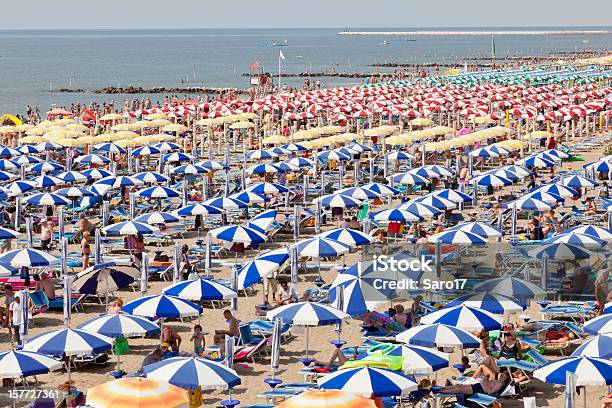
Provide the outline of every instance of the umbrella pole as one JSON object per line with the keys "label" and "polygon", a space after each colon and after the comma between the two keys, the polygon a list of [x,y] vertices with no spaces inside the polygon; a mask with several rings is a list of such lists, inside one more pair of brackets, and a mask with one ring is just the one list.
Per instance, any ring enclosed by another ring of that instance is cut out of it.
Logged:
{"label": "umbrella pole", "polygon": [[306,359],[309,359],[309,327],[307,324],[306,329],[306,338],[305,343],[306,341],[305,355]]}

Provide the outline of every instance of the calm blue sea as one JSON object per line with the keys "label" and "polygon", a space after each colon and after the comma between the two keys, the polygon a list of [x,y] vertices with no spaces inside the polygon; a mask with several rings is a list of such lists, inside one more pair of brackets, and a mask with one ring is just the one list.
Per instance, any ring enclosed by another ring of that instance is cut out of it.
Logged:
{"label": "calm blue sea", "polygon": [[[42,112],[54,104],[60,106],[76,102],[123,100],[122,95],[66,94],[48,91],[64,87],[91,89],[107,86],[183,86],[188,85],[218,87],[232,86],[246,88],[249,80],[241,75],[255,59],[276,76],[278,69],[278,53],[281,48],[286,57],[282,68],[289,72],[310,70],[373,71],[367,64],[389,61],[412,62],[445,62],[481,55],[491,55],[491,38],[487,36],[418,36],[414,42],[398,37],[340,36],[335,34],[345,28],[332,29],[226,29],[152,30],[77,30],[55,31],[0,31],[0,112],[21,113],[27,103],[40,106]],[[499,58],[506,55],[539,55],[556,51],[574,51],[588,49],[611,49],[611,35],[547,36],[495,36],[496,54]],[[325,78],[328,85],[361,83],[361,80]],[[285,82],[289,84],[301,84],[302,78],[288,78]],[[416,30],[404,28],[372,29],[372,31]],[[272,47],[270,43],[286,41],[287,47]],[[609,27],[571,28],[576,29],[609,29]],[[160,95],[152,95],[153,100],[159,99]],[[389,45],[380,45],[386,39]]]}

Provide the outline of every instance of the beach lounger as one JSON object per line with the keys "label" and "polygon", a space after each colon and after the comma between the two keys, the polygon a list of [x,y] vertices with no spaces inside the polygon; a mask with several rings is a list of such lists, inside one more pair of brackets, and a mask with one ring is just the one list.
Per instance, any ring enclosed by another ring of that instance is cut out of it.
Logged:
{"label": "beach lounger", "polygon": [[32,311],[31,309],[32,316],[45,312],[49,309],[49,300],[43,290],[39,290],[28,294],[32,302],[33,306]]}
{"label": "beach lounger", "polygon": [[277,388],[279,389],[274,389],[266,391],[257,395],[258,398],[266,398],[270,402],[275,404],[278,402],[299,394],[305,391],[304,390],[298,389],[289,389]]}
{"label": "beach lounger", "polygon": [[495,397],[490,395],[479,393],[475,393],[467,398],[467,401],[474,403],[479,406],[484,408],[485,407],[491,406],[498,399]]}
{"label": "beach lounger", "polygon": [[234,361],[238,362],[241,361],[250,361],[255,364],[256,363],[255,359],[255,355],[266,348],[268,344],[268,341],[265,337],[256,343],[251,345],[243,346],[239,346],[238,350],[234,354]]}
{"label": "beach lounger", "polygon": [[[79,310],[83,311],[83,303],[87,295],[81,294],[77,294],[73,293],[71,299],[71,308],[74,310]],[[49,301],[49,305],[48,310],[53,311],[63,311],[63,295]]]}

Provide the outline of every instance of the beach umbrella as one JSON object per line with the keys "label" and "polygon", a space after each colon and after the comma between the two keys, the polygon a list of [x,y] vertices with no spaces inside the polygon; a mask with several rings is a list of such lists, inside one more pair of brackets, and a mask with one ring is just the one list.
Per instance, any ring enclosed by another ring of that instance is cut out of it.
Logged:
{"label": "beach umbrella", "polygon": [[578,246],[583,247],[595,248],[605,246],[608,242],[591,235],[582,234],[577,232],[571,232],[564,232],[551,238],[546,240],[544,244],[564,243]]}
{"label": "beach umbrella", "polygon": [[558,183],[552,183],[541,186],[537,187],[531,190],[531,192],[545,192],[557,196],[564,198],[569,198],[576,197],[580,194],[576,190]]}
{"label": "beach umbrella", "polygon": [[53,162],[49,162],[45,161],[45,162],[36,163],[28,168],[28,171],[37,173],[46,172],[51,172],[64,170],[64,167],[58,164]]}
{"label": "beach umbrella", "polygon": [[75,187],[67,187],[69,188],[65,188],[55,191],[55,194],[66,197],[70,198],[81,197],[90,197],[95,195],[95,194],[88,190],[83,188]]}
{"label": "beach umbrella", "polygon": [[361,206],[362,202],[351,197],[341,194],[330,194],[318,198],[314,201],[320,201],[322,206],[325,208],[351,208]]}
{"label": "beach umbrella", "polygon": [[[427,204],[423,202],[413,201],[409,201],[397,207],[397,209],[407,211],[416,215],[422,218],[427,218],[436,216],[442,213],[437,207]],[[448,202],[454,206],[456,205],[451,202]],[[438,199],[434,197],[435,200],[440,200]]]}
{"label": "beach umbrella", "polygon": [[145,318],[126,314],[106,314],[93,318],[78,326],[79,329],[104,335],[114,339],[121,337],[129,338],[138,337],[145,337],[155,335],[160,333],[160,328],[156,324]]}
{"label": "beach umbrella", "polygon": [[384,184],[380,183],[371,183],[360,186],[362,188],[373,192],[381,196],[394,196],[400,194],[400,191],[394,188]]}
{"label": "beach umbrella", "polygon": [[495,187],[508,186],[512,184],[512,181],[506,178],[497,175],[489,174],[485,174],[483,175],[474,177],[468,180],[468,183],[474,185],[491,186]]}
{"label": "beach umbrella", "polygon": [[88,154],[86,155],[80,156],[75,159],[75,163],[82,165],[102,165],[110,163],[111,161],[109,158],[102,156],[94,154]]}
{"label": "beach umbrella", "polygon": [[22,154],[37,154],[42,152],[43,151],[33,145],[21,145],[16,148],[17,151]]}
{"label": "beach umbrella", "polygon": [[282,146],[280,147],[288,151],[294,151],[292,152],[303,151],[307,151],[310,149],[306,146],[301,144],[290,143]]}
{"label": "beach umbrella", "polygon": [[317,258],[336,257],[350,251],[350,246],[346,244],[329,238],[324,238],[320,236],[317,237],[303,240],[296,243],[295,245],[299,256]]}
{"label": "beach umbrella", "polygon": [[[93,147],[94,150],[105,151],[105,152],[121,154],[127,154],[127,150],[124,148],[113,143],[110,143],[106,142],[108,143],[103,143],[95,144]],[[133,152],[131,153],[135,156],[138,156],[133,154],[135,153]]]}
{"label": "beach umbrella", "polygon": [[241,243],[255,247],[265,242],[267,238],[264,234],[254,229],[243,226],[226,225],[224,226],[215,228],[209,231],[209,234],[213,237],[228,242],[237,243]]}
{"label": "beach umbrella", "polygon": [[143,367],[143,371],[146,377],[167,382],[173,385],[186,389],[195,390],[199,387],[203,390],[212,389],[229,389],[241,383],[241,381],[235,370],[227,367],[223,364],[208,359],[192,357],[173,357]]}
{"label": "beach umbrella", "polygon": [[428,242],[434,243],[439,242],[446,244],[470,244],[475,245],[482,244],[486,244],[487,241],[486,238],[471,232],[466,231],[459,229],[451,229],[435,234],[428,237]]}
{"label": "beach umbrella", "polygon": [[585,189],[597,187],[598,183],[593,180],[583,176],[579,175],[570,175],[572,176],[567,176],[560,179],[559,182],[562,185],[570,187],[576,189],[587,188]]}
{"label": "beach umbrella", "polygon": [[261,164],[257,164],[248,168],[244,170],[246,174],[250,175],[257,174],[271,174],[285,171],[281,167],[271,164],[263,163]]}
{"label": "beach umbrella", "polygon": [[612,165],[611,163],[599,161],[600,162],[594,162],[583,166],[583,168],[592,172],[598,172],[608,173],[612,172]]}
{"label": "beach umbrella", "polygon": [[407,376],[392,370],[370,367],[369,366],[344,369],[326,375],[316,380],[320,389],[336,389],[370,397],[399,396],[419,388],[414,380]]}
{"label": "beach umbrella", "polygon": [[458,230],[471,233],[479,236],[485,238],[499,237],[503,235],[502,231],[486,223],[480,222],[467,222],[465,223],[458,224],[447,229],[448,230]]}
{"label": "beach umbrella", "polygon": [[[28,165],[38,163],[42,161],[41,159],[31,156],[26,155],[22,155],[17,158],[13,159],[12,158],[13,164],[14,163],[19,166],[24,165]],[[0,155],[0,156],[4,156],[5,155]]]}
{"label": "beach umbrella", "polygon": [[178,166],[172,169],[173,174],[202,174],[207,173],[210,171],[209,170],[201,166],[192,164],[186,164],[188,165],[184,165]]}
{"label": "beach umbrella", "polygon": [[517,162],[519,165],[531,168],[543,168],[552,167],[555,165],[554,161],[548,160],[546,158],[537,156],[532,156],[522,159],[518,160]]}
{"label": "beach umbrella", "polygon": [[70,204],[71,201],[60,195],[52,193],[39,193],[27,197],[24,199],[24,203],[40,206],[55,206],[66,205]]}
{"label": "beach umbrella", "polygon": [[89,179],[99,180],[102,179],[112,176],[112,173],[106,170],[102,169],[95,168],[93,169],[88,169],[83,171],[82,174],[83,174]]}
{"label": "beach umbrella", "polygon": [[486,146],[484,147],[475,149],[467,153],[469,156],[473,157],[490,158],[494,158],[509,154],[510,152],[503,148],[496,146]]}
{"label": "beach umbrella", "polygon": [[61,179],[58,178],[54,176],[46,175],[41,175],[41,176],[31,179],[36,185],[36,187],[50,187],[59,185],[63,185],[65,182]]}
{"label": "beach umbrella", "polygon": [[159,151],[164,152],[172,151],[176,150],[180,150],[183,148],[178,144],[170,142],[162,142],[157,144],[153,146],[159,150]]}
{"label": "beach umbrella", "polygon": [[148,378],[134,377],[124,377],[119,379],[91,387],[87,391],[87,395],[86,402],[89,407],[96,408],[131,408],[144,407],[185,408],[189,407],[189,397],[188,393],[185,389],[174,386],[164,381],[160,381]]}
{"label": "beach umbrella", "polygon": [[19,156],[22,154],[18,150],[5,146],[0,145],[0,157],[4,157],[8,156],[9,157],[15,156]]}
{"label": "beach umbrella", "polygon": [[135,174],[133,177],[143,182],[144,183],[165,183],[169,181],[169,178],[157,172],[149,171]]}
{"label": "beach umbrella", "polygon": [[249,204],[264,203],[270,201],[268,197],[251,192],[247,191],[244,191],[239,193],[233,194],[227,197]]}
{"label": "beach umbrella", "polygon": [[518,199],[522,200],[529,199],[529,198],[541,201],[553,205],[557,205],[557,203],[562,203],[565,199],[562,197],[551,193],[540,191],[536,191],[525,194]]}
{"label": "beach umbrella", "polygon": [[335,191],[337,194],[341,194],[345,196],[348,196],[354,199],[359,200],[370,200],[375,199],[381,197],[381,194],[377,193],[365,188],[361,187],[350,187]]}
{"label": "beach umbrella", "polygon": [[194,280],[189,280],[175,283],[162,289],[162,293],[169,296],[174,296],[182,299],[194,301],[224,300],[238,297],[236,291],[220,283],[207,279],[198,279]]}
{"label": "beach umbrella", "polygon": [[368,152],[373,151],[373,149],[366,145],[355,142],[347,146],[347,148],[358,153]]}
{"label": "beach umbrella", "polygon": [[397,345],[390,351],[384,354],[390,356],[403,357],[403,362],[402,371],[405,373],[418,373],[421,375],[425,373],[429,374],[446,367],[449,365],[449,355],[431,348],[428,348],[419,346],[400,344],[402,345]]}
{"label": "beach umbrella", "polygon": [[279,164],[280,168],[286,171],[297,171],[301,169],[310,168],[314,167],[315,163],[310,160],[305,158],[297,157],[298,158],[293,158],[285,161]]}
{"label": "beach umbrella", "polygon": [[134,221],[146,224],[155,225],[170,223],[179,222],[180,218],[170,213],[166,212],[157,211],[150,213],[146,213],[134,218]]}
{"label": "beach umbrella", "polygon": [[35,182],[28,180],[18,180],[11,183],[4,187],[4,190],[11,196],[19,196],[26,192],[33,190],[36,186]]}
{"label": "beach umbrella", "polygon": [[16,379],[43,374],[62,368],[62,363],[52,357],[34,352],[26,351],[13,350],[0,353],[0,378],[7,378]]}
{"label": "beach umbrella", "polygon": [[258,283],[264,278],[269,276],[280,268],[289,258],[289,253],[287,247],[284,247],[277,250],[270,251],[260,255],[240,267],[238,271],[238,289],[245,289]]}
{"label": "beach umbrella", "polygon": [[410,221],[421,221],[424,219],[418,215],[398,208],[394,208],[380,211],[369,215],[369,218],[376,221],[387,221],[404,223]]}
{"label": "beach umbrella", "polygon": [[61,180],[65,183],[70,183],[83,182],[87,181],[88,178],[84,173],[75,171],[69,171],[58,174],[56,177]]}
{"label": "beach umbrella", "polygon": [[61,150],[65,147],[57,143],[50,141],[44,141],[39,143],[35,146],[41,151],[52,150]]}
{"label": "beach umbrella", "polygon": [[28,267],[48,266],[58,261],[56,257],[44,251],[31,248],[23,248],[21,249],[17,249],[6,252],[0,255],[0,264],[10,265],[15,268]]}
{"label": "beach umbrella", "polygon": [[563,234],[572,233],[582,234],[592,236],[604,240],[608,241],[612,240],[612,232],[609,230],[601,227],[590,225],[585,225],[581,226],[578,226],[562,231]]}
{"label": "beach umbrella", "polygon": [[571,357],[592,357],[612,360],[612,334],[602,334],[594,337],[581,344],[571,355]]}
{"label": "beach umbrella", "polygon": [[387,154],[387,157],[389,161],[410,160],[414,160],[415,158],[416,157],[408,153],[399,151],[394,151],[392,152]]}
{"label": "beach umbrella", "polygon": [[137,191],[136,194],[137,196],[151,198],[168,198],[179,197],[181,194],[177,191],[173,189],[167,187],[161,186],[154,186]]}
{"label": "beach umbrella", "polygon": [[22,235],[18,232],[8,228],[0,227],[0,240],[8,240],[18,238]]}
{"label": "beach umbrella", "polygon": [[162,162],[177,162],[190,161],[194,160],[192,155],[180,152],[175,152],[173,153],[167,154],[162,156]]}
{"label": "beach umbrella", "polygon": [[330,151],[326,151],[319,153],[317,153],[316,156],[317,160],[324,162],[329,161],[347,161],[351,159],[351,155],[338,151],[334,150],[328,150]]}
{"label": "beach umbrella", "polygon": [[440,178],[441,174],[428,167],[422,166],[420,167],[415,168],[408,170],[409,175],[410,174],[417,175],[426,178]]}
{"label": "beach umbrella", "polygon": [[0,172],[0,181],[6,181],[18,177],[15,175],[7,172],[1,171]]}
{"label": "beach umbrella", "polygon": [[546,211],[552,209],[554,205],[545,202],[534,198],[520,198],[503,204],[502,206],[506,208],[514,208],[518,210],[531,211]]}
{"label": "beach umbrella", "polygon": [[603,358],[583,357],[568,357],[550,362],[534,371],[533,376],[547,383],[566,385],[566,373],[570,372],[575,374],[575,385],[580,386],[591,385],[600,386],[612,384],[612,361]]}
{"label": "beach umbrella", "polygon": [[425,324],[431,324],[440,323],[471,331],[478,331],[485,330],[487,331],[500,329],[503,321],[491,313],[481,309],[465,305],[450,307],[431,312],[423,316],[420,321]]}
{"label": "beach umbrella", "polygon": [[612,333],[612,313],[608,313],[597,317],[590,320],[585,323],[583,327],[584,332],[595,335],[600,334],[605,334]]}
{"label": "beach umbrella", "polygon": [[514,277],[505,277],[503,278],[496,278],[487,280],[474,286],[474,291],[485,291],[495,293],[501,293],[505,295],[520,299],[533,298],[542,296],[546,294],[546,292],[538,286],[530,282]]}
{"label": "beach umbrella", "polygon": [[209,206],[216,207],[220,209],[227,210],[236,210],[246,208],[248,207],[248,204],[244,202],[234,198],[226,197],[219,197],[204,201],[202,204]]}
{"label": "beach umbrella", "polygon": [[404,172],[402,173],[398,173],[388,177],[389,181],[395,184],[406,185],[421,185],[430,184],[430,180],[422,176],[408,172]]}
{"label": "beach umbrella", "polygon": [[159,231],[157,227],[146,224],[140,222],[130,221],[126,221],[110,225],[101,229],[104,234],[119,236],[117,235],[144,235],[153,234]]}
{"label": "beach umbrella", "polygon": [[19,270],[7,264],[4,264],[0,263],[0,277],[12,277],[16,276],[19,272]]}
{"label": "beach umbrella", "polygon": [[346,228],[340,228],[336,229],[329,230],[319,235],[322,238],[326,238],[344,243],[352,247],[371,244],[373,241],[373,237],[358,230]]}
{"label": "beach umbrella", "polygon": [[566,260],[587,259],[591,257],[592,253],[582,247],[576,245],[560,242],[547,244],[540,246],[528,251],[529,256],[539,259],[547,258],[553,260]]}
{"label": "beach umbrella", "polygon": [[464,349],[469,348],[478,348],[480,344],[480,339],[467,331],[453,326],[437,323],[435,324],[420,324],[402,332],[395,337],[396,341],[430,348],[439,347],[460,347]]}
{"label": "beach umbrella", "polygon": [[107,294],[121,289],[133,283],[140,275],[140,270],[134,263],[125,263],[109,262],[94,265],[77,274],[72,286],[76,291],[82,294]]}
{"label": "beach umbrella", "polygon": [[453,171],[447,167],[438,165],[426,165],[422,168],[432,171],[442,177],[450,177],[454,175]]}
{"label": "beach umbrella", "polygon": [[0,170],[16,170],[20,168],[21,167],[17,165],[11,161],[7,159],[0,159]]}
{"label": "beach umbrella", "polygon": [[251,151],[246,154],[247,159],[258,160],[263,160],[270,159],[278,156],[279,155],[269,150],[263,150],[259,150]]}
{"label": "beach umbrella", "polygon": [[193,216],[197,215],[222,214],[223,210],[217,207],[212,206],[198,203],[198,204],[187,205],[187,206],[178,209],[176,213],[181,217]]}
{"label": "beach umbrella", "polygon": [[109,337],[96,333],[78,329],[65,328],[44,333],[31,338],[23,347],[24,351],[30,351],[52,356],[56,357],[67,356],[90,355],[103,352],[112,349],[113,339]]}
{"label": "beach umbrella", "polygon": [[101,184],[101,183],[110,185],[112,188],[129,187],[143,185],[144,183],[140,180],[134,177],[130,176],[115,176],[97,181],[95,184]]}
{"label": "beach umbrella", "polygon": [[455,203],[466,202],[472,202],[472,197],[464,193],[457,190],[447,189],[443,190],[435,191],[429,194],[429,196],[441,198]]}
{"label": "beach umbrella", "polygon": [[219,170],[226,169],[229,167],[228,166],[213,160],[206,160],[195,163],[199,166],[203,167],[209,171],[214,171]]}
{"label": "beach umbrella", "polygon": [[374,400],[352,393],[339,390],[330,390],[322,389],[320,390],[309,390],[296,395],[289,398],[280,403],[276,408],[302,408],[306,407],[337,408],[376,408]]}
{"label": "beach umbrella", "polygon": [[504,314],[524,311],[526,309],[526,305],[519,301],[510,297],[496,293],[486,292],[476,292],[467,294],[454,299],[444,306],[447,307],[453,307],[463,305],[481,309],[496,314]]}
{"label": "beach umbrella", "polygon": [[203,309],[198,305],[189,301],[172,296],[164,295],[154,295],[150,296],[145,296],[128,303],[121,309],[129,314],[151,318],[159,317],[162,318],[172,318],[197,317],[202,313]]}
{"label": "beach umbrella", "polygon": [[247,188],[246,191],[252,192],[258,194],[280,194],[285,193],[290,190],[281,184],[265,182],[260,183],[256,184]]}

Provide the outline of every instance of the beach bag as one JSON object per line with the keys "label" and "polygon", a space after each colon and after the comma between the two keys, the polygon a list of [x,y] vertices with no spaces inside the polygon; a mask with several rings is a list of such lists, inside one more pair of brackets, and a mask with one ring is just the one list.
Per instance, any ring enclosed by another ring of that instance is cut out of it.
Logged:
{"label": "beach bag", "polygon": [[128,354],[129,350],[129,346],[128,341],[125,337],[120,337],[115,340],[114,349],[114,354],[117,355],[123,355]]}

